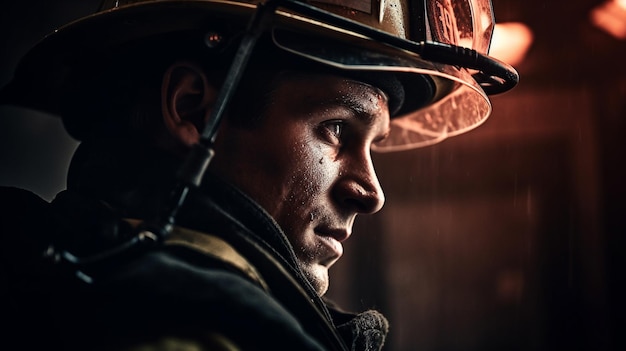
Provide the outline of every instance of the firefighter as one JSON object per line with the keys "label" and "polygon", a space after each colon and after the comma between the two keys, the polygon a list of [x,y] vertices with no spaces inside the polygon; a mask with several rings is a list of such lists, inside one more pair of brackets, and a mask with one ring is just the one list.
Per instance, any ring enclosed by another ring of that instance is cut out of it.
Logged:
{"label": "firefighter", "polygon": [[487,95],[508,90],[518,82],[515,70],[487,55],[494,21],[490,1],[473,0],[412,2],[404,1],[220,1],[216,0],[104,1],[98,12],[61,27],[32,48],[21,61],[12,80],[0,93],[1,102],[41,110],[60,116],[68,132],[81,142],[69,166],[67,187],[50,204],[24,189],[3,188],[3,202],[11,205],[3,222],[3,251],[5,290],[11,338],[20,346],[69,349],[138,350],[153,349],[232,350],[381,350],[388,330],[388,321],[378,311],[343,312],[324,299],[329,283],[328,269],[340,258],[357,214],[375,214],[384,204],[384,195],[375,173],[370,151],[395,151],[428,145],[474,128],[492,112]]}

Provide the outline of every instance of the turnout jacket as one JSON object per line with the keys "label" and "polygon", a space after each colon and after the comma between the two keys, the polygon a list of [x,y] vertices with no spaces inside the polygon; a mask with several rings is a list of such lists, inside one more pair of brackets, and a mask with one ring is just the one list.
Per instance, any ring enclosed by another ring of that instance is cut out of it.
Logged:
{"label": "turnout jacket", "polygon": [[176,226],[162,243],[147,245],[129,245],[146,219],[124,217],[105,203],[70,191],[61,192],[50,204],[28,191],[12,188],[1,189],[4,210],[2,223],[2,319],[9,323],[4,342],[24,349],[145,350],[380,350],[388,329],[386,318],[374,310],[352,315],[333,308],[318,296],[298,268],[293,250],[279,227],[265,211],[233,186],[209,176],[201,188],[193,191],[178,214]]}

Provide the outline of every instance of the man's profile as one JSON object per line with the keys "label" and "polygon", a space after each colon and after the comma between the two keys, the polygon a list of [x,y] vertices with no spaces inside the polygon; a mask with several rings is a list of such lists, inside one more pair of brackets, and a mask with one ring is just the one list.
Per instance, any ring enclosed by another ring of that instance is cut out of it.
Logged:
{"label": "man's profile", "polygon": [[[166,1],[104,1],[100,11],[61,28],[33,48],[22,61],[12,82],[2,90],[2,102],[38,109],[60,115],[69,133],[82,142],[72,160],[66,189],[49,204],[28,191],[3,187],[4,201],[13,204],[2,231],[9,234],[10,250],[3,250],[8,297],[17,303],[10,307],[14,336],[29,330],[40,330],[42,338],[28,341],[28,346],[52,345],[66,349],[347,350],[381,350],[389,324],[378,311],[344,312],[323,299],[330,282],[328,270],[341,256],[357,215],[376,213],[385,201],[371,158],[371,149],[394,151],[427,145],[478,126],[491,112],[487,94],[511,89],[518,79],[513,69],[486,56],[491,28],[477,19],[492,18],[490,1],[432,1],[418,6],[407,1],[192,1]],[[457,46],[468,38],[474,41],[470,54]]]}

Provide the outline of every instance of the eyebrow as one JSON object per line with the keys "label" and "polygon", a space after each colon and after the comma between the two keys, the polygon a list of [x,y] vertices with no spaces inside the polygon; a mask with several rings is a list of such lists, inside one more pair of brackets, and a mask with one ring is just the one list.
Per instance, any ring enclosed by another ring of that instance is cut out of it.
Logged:
{"label": "eyebrow", "polygon": [[[343,106],[351,110],[356,117],[367,125],[372,125],[378,116],[379,109],[371,110],[366,108],[363,104],[359,103],[358,99],[356,97],[348,95],[342,95],[331,100],[327,104],[334,104],[338,105]],[[376,93],[377,96],[381,96],[380,95]]]}
{"label": "eyebrow", "polygon": [[[329,100],[329,104],[335,104],[340,105],[346,107],[351,110],[356,118],[362,122],[365,126],[369,127],[374,125],[376,119],[380,115],[377,113],[369,113],[372,112],[364,108],[364,105],[359,103],[356,98],[351,97],[346,95],[343,95],[330,101]],[[373,142],[379,142],[387,138],[390,134],[390,129],[391,128],[387,127],[383,134],[376,138]],[[376,93],[376,96],[382,96],[386,99],[386,94],[380,94]],[[377,108],[376,111],[380,111]]]}
{"label": "eyebrow", "polygon": [[[351,111],[355,118],[366,126],[369,127],[373,125],[379,116],[379,108],[372,110],[366,108],[364,104],[360,103],[355,94],[341,94],[331,99],[324,99],[315,103],[322,107],[331,107],[333,106],[346,108]],[[372,91],[370,94],[378,99],[387,99],[387,95],[380,91]],[[375,142],[381,141],[389,136],[390,132],[389,125],[381,136],[376,138]],[[378,106],[378,102],[372,105]]]}

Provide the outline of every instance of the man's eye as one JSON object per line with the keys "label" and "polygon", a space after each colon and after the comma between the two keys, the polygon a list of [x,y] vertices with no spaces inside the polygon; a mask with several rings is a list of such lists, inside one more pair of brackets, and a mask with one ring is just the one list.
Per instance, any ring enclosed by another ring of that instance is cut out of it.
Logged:
{"label": "man's eye", "polygon": [[335,138],[340,139],[341,137],[342,132],[343,128],[343,123],[340,121],[333,121],[332,122],[328,122],[325,126],[329,133]]}

